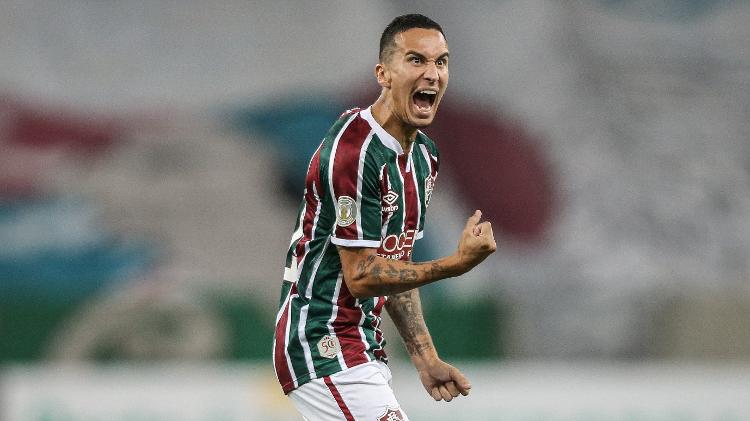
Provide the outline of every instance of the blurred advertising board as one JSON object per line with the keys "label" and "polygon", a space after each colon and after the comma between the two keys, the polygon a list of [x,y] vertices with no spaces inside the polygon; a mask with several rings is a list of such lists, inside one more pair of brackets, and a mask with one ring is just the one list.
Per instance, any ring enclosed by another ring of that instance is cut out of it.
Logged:
{"label": "blurred advertising board", "polygon": [[[469,397],[461,397],[449,403],[432,401],[422,389],[411,366],[400,363],[393,364],[394,386],[401,403],[413,420],[551,420],[556,421],[631,420],[647,421],[690,420],[750,420],[750,365],[716,365],[552,363],[536,363],[458,364],[472,381],[473,391]],[[197,364],[85,366],[9,366],[3,370],[0,385],[0,419],[11,421],[170,421],[301,420],[281,393],[270,368],[263,364]]]}

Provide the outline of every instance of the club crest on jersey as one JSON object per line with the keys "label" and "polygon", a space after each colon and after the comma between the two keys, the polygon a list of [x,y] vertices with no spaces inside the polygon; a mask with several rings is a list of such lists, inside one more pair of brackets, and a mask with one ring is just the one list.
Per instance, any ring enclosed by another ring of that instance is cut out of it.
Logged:
{"label": "club crest on jersey", "polygon": [[326,335],[321,338],[322,339],[318,342],[317,347],[320,355],[325,358],[331,359],[336,358],[341,349],[339,341],[337,337],[333,336]]}
{"label": "club crest on jersey", "polygon": [[404,421],[405,419],[402,413],[399,408],[394,409],[390,408],[387,408],[386,412],[378,418],[378,421]]}
{"label": "club crest on jersey", "polygon": [[394,205],[394,202],[398,199],[399,195],[395,192],[393,190],[389,190],[386,195],[383,196],[383,200],[387,205],[382,207],[382,212],[394,212],[399,209],[398,205]]}
{"label": "club crest on jersey", "polygon": [[430,202],[431,197],[434,187],[434,182],[435,178],[431,175],[427,175],[425,179],[425,206],[428,207]]}
{"label": "club crest on jersey", "polygon": [[346,227],[350,225],[355,222],[355,216],[357,211],[356,206],[356,202],[351,197],[347,196],[339,196],[337,203],[337,225],[342,227]]}

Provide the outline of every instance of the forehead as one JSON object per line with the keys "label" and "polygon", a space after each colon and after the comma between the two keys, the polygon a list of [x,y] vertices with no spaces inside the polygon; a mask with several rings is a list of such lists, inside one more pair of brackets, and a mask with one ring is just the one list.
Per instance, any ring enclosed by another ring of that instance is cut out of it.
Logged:
{"label": "forehead", "polygon": [[415,51],[427,57],[437,57],[448,52],[448,48],[447,43],[442,33],[435,29],[411,28],[396,35],[394,39],[397,51],[404,53],[408,51]]}

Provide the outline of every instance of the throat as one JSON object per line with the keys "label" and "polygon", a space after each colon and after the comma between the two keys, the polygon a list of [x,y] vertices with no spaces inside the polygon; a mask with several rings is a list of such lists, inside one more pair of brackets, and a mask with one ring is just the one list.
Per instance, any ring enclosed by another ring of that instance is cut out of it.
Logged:
{"label": "throat", "polygon": [[408,152],[416,137],[417,128],[408,124],[405,116],[398,115],[393,111],[392,104],[387,103],[382,96],[371,107],[373,117],[377,123],[401,145],[403,151]]}

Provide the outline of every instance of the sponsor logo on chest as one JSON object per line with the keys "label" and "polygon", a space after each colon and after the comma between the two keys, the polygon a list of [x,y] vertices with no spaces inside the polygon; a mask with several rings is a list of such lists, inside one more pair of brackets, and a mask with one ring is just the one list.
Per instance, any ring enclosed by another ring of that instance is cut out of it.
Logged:
{"label": "sponsor logo on chest", "polygon": [[378,254],[382,257],[395,260],[401,260],[404,256],[411,257],[412,250],[417,232],[417,229],[410,229],[399,234],[391,234],[382,239]]}

